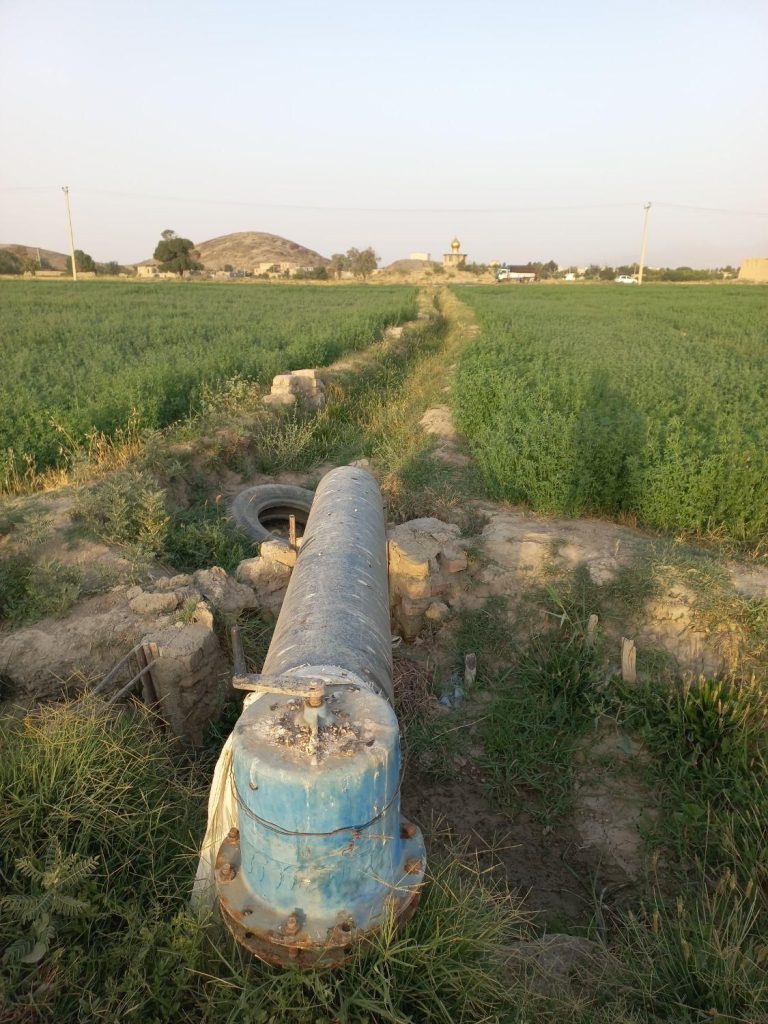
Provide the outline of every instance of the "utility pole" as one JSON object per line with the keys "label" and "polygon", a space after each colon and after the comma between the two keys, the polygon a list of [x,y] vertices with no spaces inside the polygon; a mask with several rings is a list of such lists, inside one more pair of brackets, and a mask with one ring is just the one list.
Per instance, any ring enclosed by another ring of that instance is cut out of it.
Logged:
{"label": "utility pole", "polygon": [[65,196],[68,224],[72,270],[72,275],[73,281],[77,281],[77,275],[74,240],[69,197],[69,186],[63,186],[62,190]]}
{"label": "utility pole", "polygon": [[652,204],[648,201],[644,206],[644,216],[640,257],[638,277],[638,285],[642,284],[647,244],[649,212]]}

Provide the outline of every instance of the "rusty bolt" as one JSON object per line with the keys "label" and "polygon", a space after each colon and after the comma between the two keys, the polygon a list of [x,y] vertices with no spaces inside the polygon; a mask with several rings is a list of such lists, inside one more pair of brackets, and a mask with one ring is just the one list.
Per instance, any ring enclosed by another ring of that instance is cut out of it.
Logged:
{"label": "rusty bolt", "polygon": [[404,821],[401,825],[401,839],[413,839],[417,832],[417,827],[411,822]]}
{"label": "rusty bolt", "polygon": [[307,705],[312,708],[320,708],[323,704],[323,692],[318,690],[316,691],[312,690],[308,695],[306,699]]}
{"label": "rusty bolt", "polygon": [[286,933],[291,935],[296,934],[299,930],[300,924],[297,916],[293,914],[288,916],[285,923],[284,929]]}
{"label": "rusty bolt", "polygon": [[218,870],[218,876],[221,882],[230,882],[235,876],[235,871],[229,862],[225,861]]}
{"label": "rusty bolt", "polygon": [[239,829],[235,827],[231,827],[228,833],[228,839],[232,842],[238,842],[240,836]]}
{"label": "rusty bolt", "polygon": [[417,858],[409,858],[405,864],[405,870],[407,874],[416,874],[420,872],[422,867],[421,859]]}

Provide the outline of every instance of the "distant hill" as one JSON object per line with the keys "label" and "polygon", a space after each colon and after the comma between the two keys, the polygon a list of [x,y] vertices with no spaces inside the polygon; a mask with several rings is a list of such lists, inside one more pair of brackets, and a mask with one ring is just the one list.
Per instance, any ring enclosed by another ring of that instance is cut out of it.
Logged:
{"label": "distant hill", "polygon": [[0,250],[8,250],[14,253],[21,259],[30,256],[37,261],[39,252],[40,257],[43,261],[47,261],[51,268],[57,270],[65,270],[68,258],[66,254],[33,246],[29,246],[20,244],[6,244],[0,243]]}
{"label": "distant hill", "polygon": [[206,270],[220,270],[229,264],[236,270],[251,271],[262,262],[292,262],[301,266],[314,267],[327,265],[329,261],[318,253],[280,236],[261,232],[237,232],[196,244],[200,259]]}

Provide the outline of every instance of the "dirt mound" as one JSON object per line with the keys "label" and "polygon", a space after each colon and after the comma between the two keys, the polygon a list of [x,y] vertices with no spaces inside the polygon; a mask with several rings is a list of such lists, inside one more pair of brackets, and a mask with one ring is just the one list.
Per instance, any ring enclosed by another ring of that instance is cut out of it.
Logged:
{"label": "dirt mound", "polygon": [[238,232],[201,242],[196,245],[201,261],[207,270],[220,270],[229,265],[235,270],[252,271],[262,263],[271,262],[290,262],[302,267],[314,267],[327,265],[329,261],[317,252],[280,236],[261,232]]}
{"label": "dirt mound", "polygon": [[428,270],[433,270],[435,267],[442,266],[435,261],[431,261],[414,259],[399,259],[382,269],[387,272],[398,273],[422,272]]}

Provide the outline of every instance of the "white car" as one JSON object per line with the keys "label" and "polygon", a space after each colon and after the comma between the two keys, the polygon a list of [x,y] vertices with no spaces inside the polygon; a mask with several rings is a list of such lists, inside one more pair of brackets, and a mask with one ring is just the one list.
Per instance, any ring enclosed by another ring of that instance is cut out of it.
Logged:
{"label": "white car", "polygon": [[624,284],[636,284],[637,280],[633,277],[628,275],[620,275],[614,278],[614,282]]}

